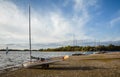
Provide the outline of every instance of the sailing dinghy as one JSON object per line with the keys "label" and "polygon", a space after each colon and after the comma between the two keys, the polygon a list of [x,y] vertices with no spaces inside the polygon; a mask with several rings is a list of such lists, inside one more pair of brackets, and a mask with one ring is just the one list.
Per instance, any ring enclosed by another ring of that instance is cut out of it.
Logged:
{"label": "sailing dinghy", "polygon": [[50,63],[51,64],[58,62],[63,61],[69,58],[69,56],[67,55],[60,57],[55,57],[47,59],[45,58],[37,58],[37,59],[33,61],[33,60],[31,59],[36,58],[36,57],[31,56],[31,51],[32,53],[31,48],[31,14],[30,3],[29,6],[29,43],[30,57],[30,61],[26,62],[22,64],[24,66],[22,67],[28,68],[32,68],[38,66],[42,66],[42,68],[48,68]]}

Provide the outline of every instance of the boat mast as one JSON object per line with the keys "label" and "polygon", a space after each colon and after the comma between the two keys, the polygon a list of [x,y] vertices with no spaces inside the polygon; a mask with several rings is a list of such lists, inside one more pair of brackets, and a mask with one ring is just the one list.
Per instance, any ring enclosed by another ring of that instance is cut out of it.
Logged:
{"label": "boat mast", "polygon": [[30,57],[30,62],[32,60],[31,55],[32,51],[31,53],[31,11],[30,2],[29,4],[29,45]]}

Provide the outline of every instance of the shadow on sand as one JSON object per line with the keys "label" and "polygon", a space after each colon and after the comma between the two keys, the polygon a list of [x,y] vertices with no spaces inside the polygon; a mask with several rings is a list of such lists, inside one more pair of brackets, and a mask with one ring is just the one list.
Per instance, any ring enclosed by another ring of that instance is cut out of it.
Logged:
{"label": "shadow on sand", "polygon": [[[77,66],[72,66],[68,67],[53,67],[47,68],[44,70],[89,70],[102,69],[109,69],[107,68],[99,67],[87,66],[83,67]],[[38,67],[36,68],[30,68],[33,69],[42,69],[44,68]]]}

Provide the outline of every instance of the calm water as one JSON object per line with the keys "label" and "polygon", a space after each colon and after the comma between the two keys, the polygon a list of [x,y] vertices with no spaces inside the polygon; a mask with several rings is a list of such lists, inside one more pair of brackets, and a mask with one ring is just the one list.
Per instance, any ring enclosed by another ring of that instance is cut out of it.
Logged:
{"label": "calm water", "polygon": [[[29,52],[25,51],[27,52],[19,51],[10,51],[6,56],[6,52],[4,51],[0,51],[0,70],[4,69],[5,68],[13,66],[20,65],[24,62],[28,61],[29,59]],[[41,57],[45,58],[54,57],[62,56],[67,55],[71,55],[75,53],[81,53],[83,52],[38,52],[34,51],[33,53],[32,51],[32,56]],[[84,54],[91,54],[94,52],[86,52],[86,53],[82,53]]]}

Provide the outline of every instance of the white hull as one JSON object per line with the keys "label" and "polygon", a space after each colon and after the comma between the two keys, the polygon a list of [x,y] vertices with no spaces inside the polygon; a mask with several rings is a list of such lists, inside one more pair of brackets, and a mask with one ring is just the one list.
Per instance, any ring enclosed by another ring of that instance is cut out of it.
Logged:
{"label": "white hull", "polygon": [[26,68],[32,68],[30,67],[40,66],[52,64],[52,63],[61,61],[63,60],[55,60],[51,61],[33,61],[29,62],[31,61],[23,63],[23,67]]}

